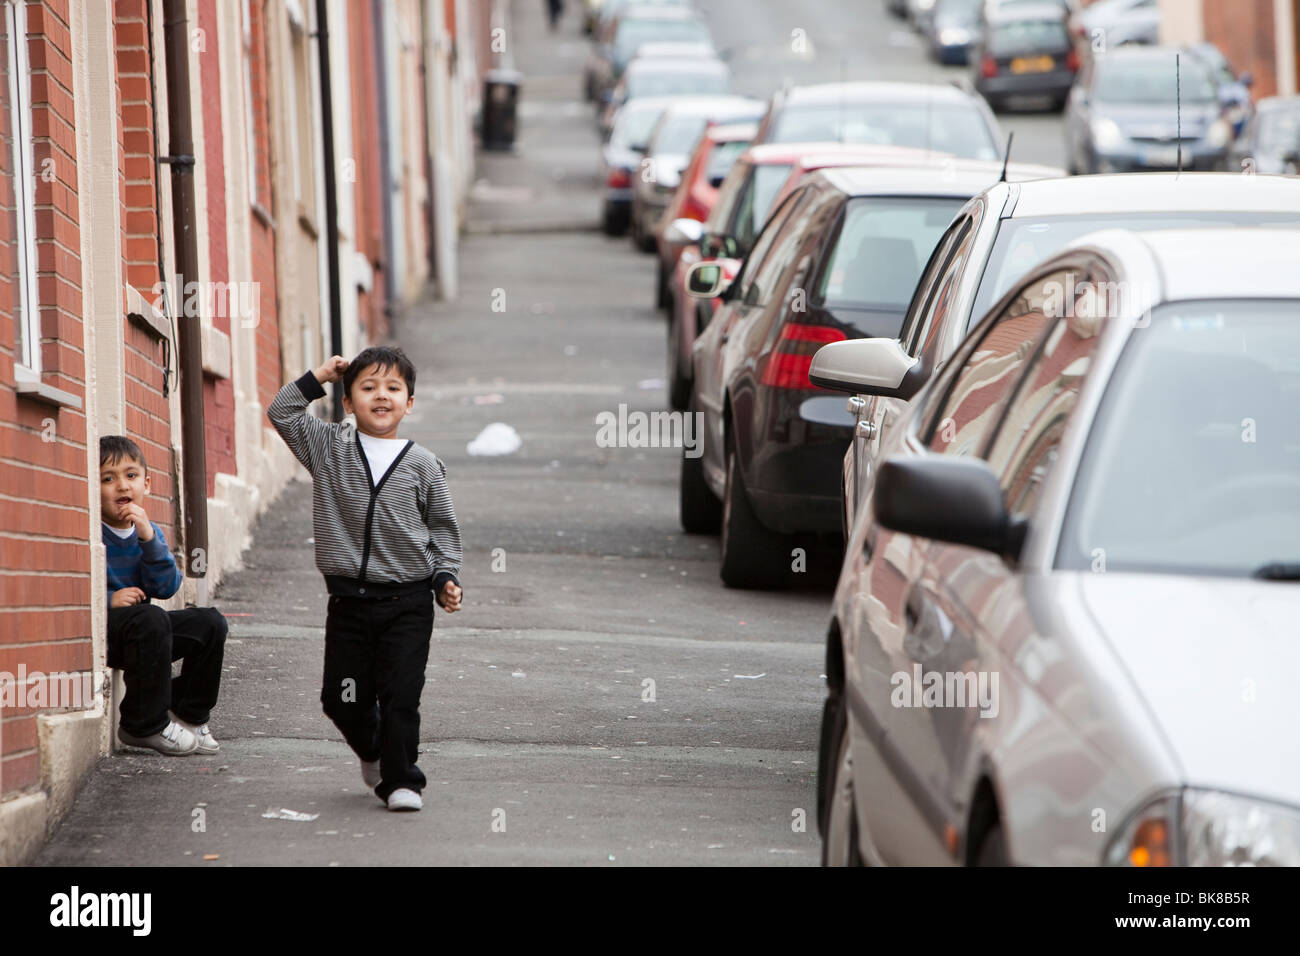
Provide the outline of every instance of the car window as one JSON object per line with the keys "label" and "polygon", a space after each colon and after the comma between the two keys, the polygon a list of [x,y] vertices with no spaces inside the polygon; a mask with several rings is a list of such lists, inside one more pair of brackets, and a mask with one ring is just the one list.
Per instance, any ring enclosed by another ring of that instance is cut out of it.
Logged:
{"label": "car window", "polygon": [[765,350],[771,347],[783,325],[782,320],[788,318],[789,322],[802,323],[809,310],[808,288],[829,233],[844,207],[845,197],[839,192],[825,192],[811,200],[801,213],[796,213],[790,224],[791,246],[786,267],[780,274],[773,290],[772,300],[781,303],[781,307],[768,309],[760,326],[756,328],[756,335],[766,340]]}
{"label": "car window", "polygon": [[705,227],[710,231],[730,234],[733,213],[749,183],[752,166],[748,161],[738,160],[729,171],[720,187],[717,199]]}
{"label": "car window", "polygon": [[761,251],[757,245],[751,255],[756,268],[752,280],[745,291],[743,302],[748,306],[762,306],[767,304],[777,286],[779,279],[791,263],[793,254],[802,237],[803,226],[807,223],[813,205],[814,191],[807,188],[798,198],[791,212],[777,229],[766,228],[760,240],[764,247]]}
{"label": "car window", "polygon": [[777,235],[783,228],[789,219],[792,212],[809,194],[805,190],[791,195],[772,216],[764,230],[745,259],[741,272],[737,279],[736,299],[746,302],[750,300],[750,289],[769,248]]}
{"label": "car window", "polygon": [[[1055,462],[1062,437],[1074,409],[1100,337],[1102,323],[1096,319],[1100,310],[1085,308],[1081,299],[1055,320],[1012,397],[986,459],[1000,479],[1008,514],[1017,517],[1029,517],[1035,511],[1044,482]],[[1092,288],[1101,288],[1112,279],[1099,275],[1087,277]]]}
{"label": "car window", "polygon": [[781,113],[770,141],[777,143],[808,142],[818,141],[903,146],[932,150],[965,158],[992,160],[999,159],[999,149],[984,115],[973,102],[967,103],[912,104],[878,103],[819,104],[788,107]]}
{"label": "car window", "polygon": [[1062,272],[1053,274],[1026,287],[1010,301],[993,323],[984,329],[978,341],[962,351],[965,356],[961,367],[948,386],[940,409],[929,424],[926,441],[932,451],[961,456],[977,454],[991,434],[1005,404],[1041,336],[1050,323],[1050,315],[1060,304],[1060,292],[1071,280]]}
{"label": "car window", "polygon": [[963,217],[952,224],[937,244],[917,285],[900,335],[901,341],[910,354],[915,354],[915,347],[923,330],[924,319],[928,312],[928,306],[933,290],[947,268],[952,248],[969,225],[969,217]]}
{"label": "car window", "polygon": [[771,206],[780,187],[788,176],[791,166],[787,164],[765,164],[754,167],[736,210],[736,216],[731,232],[743,253],[750,248],[755,238],[762,230]]}
{"label": "car window", "polygon": [[944,320],[954,304],[957,291],[971,253],[978,229],[973,225],[960,238],[954,251],[949,265],[927,306],[926,314],[923,320],[917,355],[929,354],[944,324]]}

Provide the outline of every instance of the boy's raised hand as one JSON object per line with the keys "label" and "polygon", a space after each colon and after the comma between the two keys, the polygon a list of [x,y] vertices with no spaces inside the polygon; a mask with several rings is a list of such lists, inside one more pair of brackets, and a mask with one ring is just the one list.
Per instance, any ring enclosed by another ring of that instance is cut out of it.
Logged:
{"label": "boy's raised hand", "polygon": [[134,522],[139,542],[150,542],[154,536],[153,528],[146,512],[140,505],[129,503],[123,507],[120,517]]}
{"label": "boy's raised hand", "polygon": [[336,355],[328,359],[318,368],[313,373],[319,382],[323,384],[341,380],[350,363],[340,356]]}
{"label": "boy's raised hand", "polygon": [[437,597],[438,604],[449,613],[453,613],[461,609],[461,604],[463,592],[462,588],[452,581],[446,581]]}

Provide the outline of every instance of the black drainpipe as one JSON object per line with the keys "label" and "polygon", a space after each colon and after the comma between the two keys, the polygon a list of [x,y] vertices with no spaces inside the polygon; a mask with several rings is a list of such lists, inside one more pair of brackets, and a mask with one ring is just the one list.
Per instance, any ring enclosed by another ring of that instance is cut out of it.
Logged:
{"label": "black drainpipe", "polygon": [[[322,136],[324,157],[325,221],[324,235],[327,243],[331,348],[334,355],[342,355],[340,268],[338,244],[338,211],[337,207],[334,135],[327,8],[327,0],[316,0],[317,21],[318,59],[320,75],[320,90],[322,109]],[[341,387],[335,386],[333,399],[334,421],[342,421],[343,415]]]}
{"label": "black drainpipe", "polygon": [[[188,283],[198,280],[198,259],[194,173],[195,161],[190,112],[189,35],[185,0],[164,0],[164,27],[169,127],[169,155],[158,159],[171,165],[171,174],[174,240],[179,287],[175,292],[181,303],[185,302]],[[208,541],[206,498],[206,470],[202,356],[201,351],[201,317],[186,315],[187,310],[173,302],[178,318],[178,354],[182,431],[185,561],[188,575],[200,578],[206,576]]]}

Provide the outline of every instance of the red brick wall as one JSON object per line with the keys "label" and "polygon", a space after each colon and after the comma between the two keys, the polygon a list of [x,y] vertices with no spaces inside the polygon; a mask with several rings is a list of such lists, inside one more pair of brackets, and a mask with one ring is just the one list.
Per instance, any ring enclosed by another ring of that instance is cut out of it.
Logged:
{"label": "red brick wall", "polygon": [[[199,74],[204,140],[204,155],[197,168],[205,177],[207,192],[209,279],[215,283],[226,283],[229,279],[226,233],[226,201],[216,0],[202,0],[198,5],[198,22],[202,40]],[[230,379],[204,377],[205,444],[208,496],[214,495],[216,473],[238,474],[235,453],[233,385]],[[209,296],[206,306],[215,329],[229,334],[231,330],[231,301],[239,302],[238,294],[226,297],[227,309],[216,309],[217,296]]]}
{"label": "red brick wall", "polygon": [[[151,83],[153,65],[150,58],[146,0],[115,0],[114,24],[122,142],[119,164],[122,203],[124,280],[151,303],[162,298],[154,291],[161,280],[158,262],[159,223],[156,201],[157,173]],[[151,492],[146,508],[150,517],[162,530],[173,552],[183,544],[177,524],[179,485],[173,466],[169,401],[163,394],[164,376],[169,365],[172,370],[171,387],[177,387],[176,358],[167,345],[124,317],[125,431],[142,448],[151,480]],[[179,290],[170,289],[172,313],[184,307]],[[160,94],[165,88],[165,76],[157,77]]]}
{"label": "red brick wall", "polygon": [[[350,46],[352,125],[352,164],[340,172],[340,187],[347,188],[346,175],[351,170],[355,213],[355,238],[357,249],[364,254],[375,270],[371,292],[358,291],[358,313],[363,341],[378,341],[388,334],[388,326],[385,314],[383,192],[382,188],[381,117],[378,69],[375,56],[373,0],[348,5],[348,30]],[[389,108],[396,109],[400,104],[392,103]]]}
{"label": "red brick wall", "polygon": [[1276,70],[1277,72],[1273,0],[1203,0],[1203,15],[1206,40],[1216,44],[1237,73],[1247,71],[1253,74],[1255,81],[1250,91],[1255,100],[1277,94]]}
{"label": "red brick wall", "polygon": [[251,229],[251,255],[253,279],[260,291],[260,305],[256,330],[257,386],[258,398],[263,408],[269,405],[283,382],[278,326],[278,305],[275,266],[275,236],[269,221],[270,211],[273,207],[270,168],[270,142],[265,19],[262,0],[253,0],[250,4],[251,34],[251,75],[254,153],[252,158],[257,185],[257,215],[253,215]]}
{"label": "red brick wall", "polygon": [[[92,665],[87,499],[86,419],[81,410],[51,407],[17,395],[15,387],[16,250],[9,212],[14,206],[16,184],[11,157],[7,74],[0,94],[4,144],[0,181],[0,270],[5,276],[0,293],[0,467],[5,479],[0,494],[0,571],[0,623],[0,671],[87,671]],[[84,399],[85,393],[84,327],[82,322],[80,243],[70,39],[67,0],[27,4],[28,54],[30,59],[38,288],[42,380]],[[36,786],[40,776],[35,713],[24,709],[5,710],[0,733],[3,791],[6,795]]]}

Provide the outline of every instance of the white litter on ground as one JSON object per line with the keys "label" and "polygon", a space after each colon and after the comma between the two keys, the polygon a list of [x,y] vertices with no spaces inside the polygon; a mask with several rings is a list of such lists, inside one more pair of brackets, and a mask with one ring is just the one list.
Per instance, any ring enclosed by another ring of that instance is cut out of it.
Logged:
{"label": "white litter on ground", "polygon": [[467,444],[467,453],[473,456],[502,456],[512,454],[522,446],[522,440],[519,435],[510,425],[500,422],[494,422],[485,427],[474,440]]}
{"label": "white litter on ground", "polygon": [[319,814],[307,814],[283,808],[278,809],[272,808],[268,808],[266,812],[262,814],[262,818],[285,820],[296,822],[310,822],[318,819]]}
{"label": "white litter on ground", "polygon": [[749,675],[737,674],[733,675],[734,678],[739,679],[758,679],[766,676],[765,672],[755,675]]}

